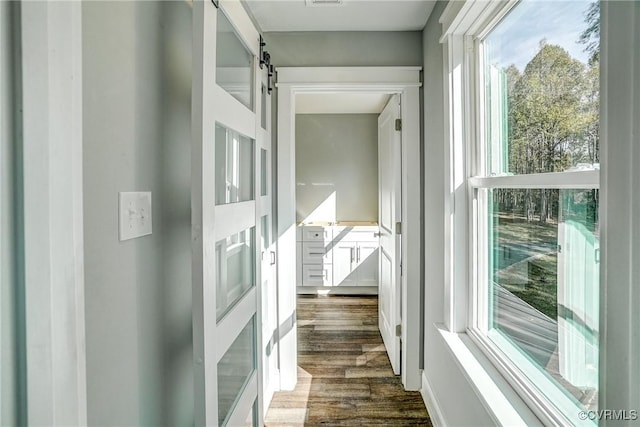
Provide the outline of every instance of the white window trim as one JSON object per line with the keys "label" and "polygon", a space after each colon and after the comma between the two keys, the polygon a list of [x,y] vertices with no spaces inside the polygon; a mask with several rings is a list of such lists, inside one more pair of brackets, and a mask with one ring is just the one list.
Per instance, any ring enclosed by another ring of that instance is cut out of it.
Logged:
{"label": "white window trim", "polygon": [[[474,283],[483,263],[477,250],[477,233],[487,232],[473,223],[485,201],[482,197],[476,197],[476,189],[487,188],[599,188],[599,170],[533,174],[525,176],[483,176],[484,170],[475,170],[481,163],[476,160],[483,157],[484,144],[477,144],[483,135],[482,104],[482,95],[476,96],[477,91],[482,91],[482,85],[478,85],[481,65],[477,60],[481,39],[517,4],[517,0],[505,2],[484,2],[468,1],[450,2],[440,18],[443,28],[443,35],[440,41],[444,44],[445,64],[445,74],[448,79],[445,91],[445,105],[447,109],[445,128],[448,133],[449,149],[446,154],[445,167],[450,186],[445,190],[445,214],[448,219],[444,229],[450,243],[446,249],[445,264],[445,324],[443,329],[461,335],[468,335],[470,339],[468,344],[477,348],[485,355],[535,414],[546,425],[566,425],[571,422],[545,397],[539,392],[517,366],[489,338],[486,333],[476,328],[482,315],[476,308],[478,299],[485,299]],[[462,353],[450,345],[452,351],[456,357],[463,357]],[[498,416],[497,411],[488,408],[494,417]]]}
{"label": "white window trim", "polygon": [[[640,6],[639,2],[601,1],[601,129],[600,155],[602,164],[600,207],[601,237],[602,253],[600,279],[600,385],[599,408],[637,410],[640,399],[640,370],[638,359],[640,352],[639,317],[637,308],[640,303],[640,295],[637,291],[640,271],[640,202],[638,196],[640,188],[640,126],[637,119],[640,109],[640,27]],[[601,426],[610,424],[602,421]]]}
{"label": "white window trim", "polygon": [[588,171],[562,172],[560,173],[540,173],[525,175],[480,177],[473,177],[469,178],[469,183],[472,188],[516,188],[520,189],[524,188],[537,189],[596,189],[600,187],[599,178],[600,174],[598,170],[590,170]]}

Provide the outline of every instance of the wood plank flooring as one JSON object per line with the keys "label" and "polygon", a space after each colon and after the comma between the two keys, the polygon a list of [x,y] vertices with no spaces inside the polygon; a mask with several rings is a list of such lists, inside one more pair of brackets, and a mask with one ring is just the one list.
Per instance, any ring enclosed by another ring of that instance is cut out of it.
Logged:
{"label": "wood plank flooring", "polygon": [[338,426],[371,425],[402,426],[411,425],[432,426],[419,392],[405,392],[399,378],[394,375],[377,326],[378,314],[378,301],[376,296],[299,296],[297,309],[298,355],[298,384],[293,392],[276,392],[264,422],[267,427],[288,426]]}

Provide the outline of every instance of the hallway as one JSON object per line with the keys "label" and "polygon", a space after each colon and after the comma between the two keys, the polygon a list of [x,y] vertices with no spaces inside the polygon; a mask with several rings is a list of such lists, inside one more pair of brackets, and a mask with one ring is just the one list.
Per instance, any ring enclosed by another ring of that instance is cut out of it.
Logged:
{"label": "hallway", "polygon": [[412,425],[431,426],[420,392],[404,392],[399,376],[394,376],[378,330],[378,298],[359,296],[299,296],[297,306],[298,334],[298,383],[294,392],[276,392],[264,422],[267,427],[303,425]]}

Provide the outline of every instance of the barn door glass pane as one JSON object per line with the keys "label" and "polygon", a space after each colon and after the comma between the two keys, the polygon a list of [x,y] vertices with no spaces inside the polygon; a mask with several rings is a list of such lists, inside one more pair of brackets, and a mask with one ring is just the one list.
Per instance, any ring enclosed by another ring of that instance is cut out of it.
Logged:
{"label": "barn door glass pane", "polygon": [[219,362],[217,367],[218,379],[218,425],[224,426],[236,403],[256,367],[255,334],[254,316],[241,332]]}
{"label": "barn door glass pane", "polygon": [[267,150],[263,149],[261,149],[261,196],[266,196],[268,191],[267,188]]}
{"label": "barn door glass pane", "polygon": [[255,227],[250,228],[220,241],[216,245],[216,263],[217,279],[216,314],[219,321],[245,293],[255,285]]}
{"label": "barn door glass pane", "polygon": [[253,56],[239,37],[231,23],[221,10],[219,10],[217,16],[216,83],[248,108],[252,109]]}
{"label": "barn door glass pane", "polygon": [[254,144],[253,140],[223,126],[216,123],[215,162],[216,193],[215,197],[217,205],[254,200]]}

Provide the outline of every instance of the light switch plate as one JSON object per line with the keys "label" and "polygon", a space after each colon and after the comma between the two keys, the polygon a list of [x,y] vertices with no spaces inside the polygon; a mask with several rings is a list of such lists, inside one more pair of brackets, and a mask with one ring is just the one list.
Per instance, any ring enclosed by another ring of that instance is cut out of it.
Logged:
{"label": "light switch plate", "polygon": [[151,192],[119,192],[119,240],[122,241],[150,234],[152,233],[152,207]]}

